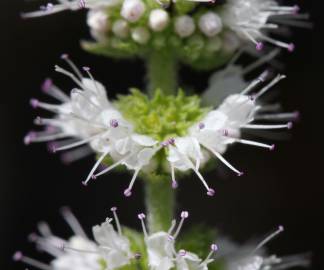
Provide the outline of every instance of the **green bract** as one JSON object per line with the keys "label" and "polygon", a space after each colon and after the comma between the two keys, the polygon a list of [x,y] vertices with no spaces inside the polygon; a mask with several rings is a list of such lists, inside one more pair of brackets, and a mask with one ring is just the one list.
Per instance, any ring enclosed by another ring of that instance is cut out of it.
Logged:
{"label": "green bract", "polygon": [[149,136],[160,142],[173,137],[183,136],[187,135],[188,129],[202,118],[209,110],[200,106],[200,99],[197,95],[191,96],[186,96],[182,90],[179,90],[177,95],[165,95],[159,90],[155,91],[155,95],[151,98],[136,89],[132,89],[130,95],[120,95],[115,103],[116,106],[126,119],[132,123],[137,133]]}

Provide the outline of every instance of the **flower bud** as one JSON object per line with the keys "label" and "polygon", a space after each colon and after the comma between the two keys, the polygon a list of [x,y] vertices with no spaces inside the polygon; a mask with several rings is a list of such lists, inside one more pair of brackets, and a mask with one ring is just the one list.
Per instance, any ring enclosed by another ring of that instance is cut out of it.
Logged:
{"label": "flower bud", "polygon": [[221,32],[223,27],[223,24],[221,19],[216,13],[212,12],[208,12],[206,13],[200,17],[199,22],[199,27],[200,29],[206,36],[211,37],[212,37]]}
{"label": "flower bud", "polygon": [[177,18],[176,17],[175,24],[175,32],[182,38],[188,37],[188,36],[192,35],[195,30],[195,26],[194,21],[191,17],[187,15],[184,15]]}
{"label": "flower bud", "polygon": [[108,30],[109,27],[108,16],[104,10],[99,9],[97,10],[92,10],[88,13],[87,22],[88,25],[93,31],[102,33]]}
{"label": "flower bud", "polygon": [[157,32],[161,31],[165,29],[169,22],[169,15],[165,10],[161,9],[156,9],[152,10],[149,16],[149,25],[152,30]]}
{"label": "flower bud", "polygon": [[122,38],[126,38],[128,36],[129,32],[129,28],[128,23],[124,20],[120,20],[122,19],[115,21],[113,25],[112,26],[112,30],[114,34],[118,37]]}
{"label": "flower bud", "polygon": [[121,12],[121,16],[125,18],[127,20],[131,22],[135,22],[139,20],[140,18],[144,13],[146,8],[144,3],[140,0],[125,0],[122,6]]}
{"label": "flower bud", "polygon": [[150,37],[150,33],[149,32],[146,28],[142,27],[137,27],[133,29],[131,35],[133,40],[138,43],[141,44],[146,44],[148,41]]}

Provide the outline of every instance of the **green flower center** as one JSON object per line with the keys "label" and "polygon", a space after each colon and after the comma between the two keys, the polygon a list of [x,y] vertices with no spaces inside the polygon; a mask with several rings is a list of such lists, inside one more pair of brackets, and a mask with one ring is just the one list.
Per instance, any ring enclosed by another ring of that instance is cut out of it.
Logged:
{"label": "green flower center", "polygon": [[182,90],[179,90],[177,95],[165,95],[159,90],[155,91],[154,97],[150,98],[138,90],[136,89],[131,89],[131,93],[128,95],[120,95],[115,103],[115,105],[121,112],[125,118],[133,124],[136,132],[140,134],[149,136],[159,141],[163,141],[169,138],[183,136],[187,134],[189,128],[200,120],[209,110],[208,108],[202,108],[200,105],[201,99],[197,96],[186,96]]}

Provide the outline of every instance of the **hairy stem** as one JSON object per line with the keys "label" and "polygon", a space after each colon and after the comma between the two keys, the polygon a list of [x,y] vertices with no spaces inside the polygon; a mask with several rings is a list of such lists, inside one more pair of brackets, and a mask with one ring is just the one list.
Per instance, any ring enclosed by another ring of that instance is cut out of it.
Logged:
{"label": "hairy stem", "polygon": [[163,178],[164,179],[157,179],[146,181],[146,197],[147,219],[149,232],[152,233],[163,230],[163,231],[167,231],[169,229],[174,214],[175,198],[175,191],[171,187],[170,182]]}
{"label": "hairy stem", "polygon": [[175,94],[177,90],[178,83],[177,82],[177,61],[172,52],[165,50],[160,50],[158,51],[153,51],[148,55],[147,62],[147,78],[148,82],[147,89],[150,96],[153,96],[155,90],[159,89],[166,94]]}

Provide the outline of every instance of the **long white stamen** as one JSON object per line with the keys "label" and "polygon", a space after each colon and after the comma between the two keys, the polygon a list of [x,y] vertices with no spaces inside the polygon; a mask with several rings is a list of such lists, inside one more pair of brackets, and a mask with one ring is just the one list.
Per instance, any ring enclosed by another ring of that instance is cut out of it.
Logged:
{"label": "long white stamen", "polygon": [[80,140],[74,143],[71,143],[71,144],[56,148],[53,149],[53,152],[61,151],[73,148],[86,144],[99,137],[102,136],[102,133],[98,134],[97,134],[93,136]]}
{"label": "long white stamen", "polygon": [[92,75],[90,71],[90,68],[86,67],[83,68],[83,69],[88,75],[92,81],[95,87],[95,88],[99,94],[99,91],[97,83]]}
{"label": "long white stamen", "polygon": [[124,192],[124,194],[126,197],[130,197],[132,194],[132,189],[135,182],[137,178],[137,176],[141,169],[141,167],[139,168],[137,168],[134,173],[128,187]]}
{"label": "long white stamen", "polygon": [[99,251],[89,250],[78,249],[70,247],[64,244],[62,244],[61,249],[64,250],[72,251],[80,253],[95,254],[100,254],[100,252]]}
{"label": "long white stamen", "polygon": [[263,95],[271,88],[283,79],[287,78],[286,77],[285,75],[280,75],[280,74],[275,77],[277,78],[275,78],[269,83],[264,87],[255,95],[255,99],[256,99],[262,96]]}
{"label": "long white stamen", "polygon": [[171,225],[168,231],[168,233],[170,236],[173,231],[176,225],[176,221],[174,218],[171,223]]}
{"label": "long white stamen", "polygon": [[266,114],[258,115],[253,118],[256,120],[266,120],[277,121],[290,120],[294,120],[298,119],[299,115],[299,113],[298,111],[294,111],[296,112],[284,113],[270,114]]}
{"label": "long white stamen", "polygon": [[98,167],[107,155],[109,154],[110,150],[109,148],[109,150],[105,151],[99,158],[91,170],[86,179],[83,183],[85,185],[87,185],[90,180],[94,177],[94,173]]}
{"label": "long white stamen", "polygon": [[82,81],[83,77],[80,71],[74,63],[69,57],[67,54],[64,54],[60,57],[67,62],[67,63],[72,69],[81,81]]}
{"label": "long white stamen", "polygon": [[31,99],[31,101],[30,102],[33,108],[41,108],[52,112],[57,113],[61,107],[60,105],[45,103],[46,102],[42,102],[36,99]]}
{"label": "long white stamen", "polygon": [[182,211],[181,214],[181,219],[179,224],[177,228],[175,233],[173,235],[173,239],[176,239],[180,232],[183,225],[185,219],[188,218],[189,214],[187,211]]}
{"label": "long white stamen", "polygon": [[53,235],[48,224],[45,222],[42,222],[38,223],[38,229],[41,235],[45,237],[49,237],[53,236]]}
{"label": "long white stamen", "polygon": [[239,139],[235,139],[235,143],[236,142],[243,144],[255,146],[264,148],[268,148],[269,150],[273,150],[275,146],[274,145],[270,145],[262,143],[249,140]]}
{"label": "long white stamen", "polygon": [[144,236],[146,239],[148,236],[148,235],[146,227],[144,220],[146,217],[144,213],[140,213],[139,215],[138,213],[138,218],[140,219],[141,223]]}
{"label": "long white stamen", "polygon": [[218,246],[216,244],[212,244],[210,249],[211,249],[208,255],[205,259],[200,265],[204,265],[204,264],[208,263],[208,262],[211,258],[214,253],[218,250]]}
{"label": "long white stamen", "polygon": [[241,95],[246,95],[257,86],[263,82],[264,80],[265,75],[266,77],[267,72],[263,72],[260,76],[252,81],[241,93]]}
{"label": "long white stamen", "polygon": [[83,85],[81,81],[79,81],[79,80],[75,75],[68,71],[64,69],[57,65],[55,65],[55,71],[56,71],[65,75],[71,78],[80,88],[85,90]]}
{"label": "long white stamen", "polygon": [[102,171],[94,175],[96,177],[97,177],[106,173],[118,166],[133,155],[134,154],[129,154],[129,155],[123,158],[110,166]]}
{"label": "long white stamen", "polygon": [[253,251],[252,254],[256,252],[256,251],[262,247],[274,238],[282,232],[284,231],[284,230],[283,226],[279,226],[277,230],[272,233],[268,236],[262,241],[261,241]]}
{"label": "long white stamen", "polygon": [[52,270],[54,269],[50,266],[41,262],[36,260],[29,257],[24,256],[21,252],[16,252],[13,257],[14,260],[16,261],[20,261],[26,264],[39,269],[44,270]]}
{"label": "long white stamen", "polygon": [[49,134],[45,132],[44,133],[31,131],[33,132],[29,132],[25,137],[24,140],[26,144],[40,142],[45,142],[64,138],[68,136],[64,133]]}
{"label": "long white stamen", "polygon": [[117,212],[117,208],[116,207],[112,207],[111,210],[113,213],[117,229],[117,230],[120,236],[121,235],[122,235],[121,225],[120,224],[118,216],[116,210]]}
{"label": "long white stamen", "polygon": [[62,154],[61,157],[62,162],[66,163],[64,164],[69,164],[73,162],[81,159],[92,154],[93,152],[90,147],[86,146],[71,150]]}
{"label": "long white stamen", "polygon": [[63,91],[53,84],[52,80],[50,79],[46,79],[43,84],[42,87],[43,92],[52,97],[64,103],[69,102],[70,99],[68,95],[66,95]]}
{"label": "long white stamen", "polygon": [[289,123],[280,125],[265,125],[249,124],[241,126],[241,128],[248,129],[290,129],[292,127],[292,123],[290,121]]}
{"label": "long white stamen", "polygon": [[175,169],[172,163],[170,163],[171,171],[171,176],[172,184],[171,184],[173,189],[176,189],[178,186],[178,184],[175,178]]}
{"label": "long white stamen", "polygon": [[67,223],[71,228],[76,235],[79,235],[86,239],[88,238],[81,225],[78,221],[77,219],[72,212],[68,207],[64,207],[61,209],[61,213],[63,217]]}
{"label": "long white stamen", "polygon": [[212,150],[214,149],[206,148],[209,150],[224,164],[233,171],[239,176],[243,175],[243,172],[241,172],[238,170],[227,161],[221,154],[216,151]]}

